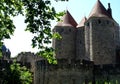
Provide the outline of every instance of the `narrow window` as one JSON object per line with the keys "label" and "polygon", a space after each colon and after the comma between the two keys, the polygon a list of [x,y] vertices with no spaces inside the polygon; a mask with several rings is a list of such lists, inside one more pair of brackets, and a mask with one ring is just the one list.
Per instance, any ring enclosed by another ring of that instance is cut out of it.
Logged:
{"label": "narrow window", "polygon": [[107,24],[109,24],[109,21],[107,21]]}
{"label": "narrow window", "polygon": [[100,52],[97,52],[97,54],[100,54]]}
{"label": "narrow window", "polygon": [[71,29],[69,29],[69,32],[71,32]]}
{"label": "narrow window", "polygon": [[87,26],[89,26],[89,23],[87,23]]}
{"label": "narrow window", "polygon": [[101,20],[98,20],[98,23],[101,24]]}
{"label": "narrow window", "polygon": [[114,22],[113,25],[114,27]]}
{"label": "narrow window", "polygon": [[82,43],[80,39],[79,43],[81,44]]}
{"label": "narrow window", "polygon": [[59,52],[59,55],[61,55],[61,52]]}

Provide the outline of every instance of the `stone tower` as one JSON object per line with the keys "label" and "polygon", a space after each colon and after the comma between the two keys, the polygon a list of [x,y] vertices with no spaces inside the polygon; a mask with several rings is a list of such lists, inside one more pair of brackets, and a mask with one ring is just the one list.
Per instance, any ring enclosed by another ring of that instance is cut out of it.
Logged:
{"label": "stone tower", "polygon": [[76,38],[76,60],[84,59],[87,60],[89,59],[86,57],[85,56],[85,28],[84,23],[88,20],[86,19],[88,18],[84,17],[77,26],[77,30],[76,35],[77,33]]}
{"label": "stone tower", "polygon": [[116,50],[117,42],[119,37],[118,30],[119,32],[118,27],[118,25],[114,20],[112,17],[112,15],[111,11],[112,11],[110,7],[110,3],[109,6],[108,10],[105,9],[105,8],[99,0],[97,0],[97,1],[90,14],[87,21],[85,23],[85,36],[86,52],[86,56],[88,56],[89,57],[91,61],[95,61],[93,62],[98,65],[99,64],[114,64],[116,61]]}
{"label": "stone tower", "polygon": [[76,50],[75,48],[76,34],[76,29],[77,23],[76,22],[68,11],[66,11],[66,13],[63,17],[62,22],[60,22],[54,27],[53,32],[58,32],[62,37],[62,39],[57,40],[59,39],[53,39],[53,49],[54,47],[56,51],[55,55],[56,53],[56,58],[59,59],[66,59],[70,61],[75,58],[75,54]]}

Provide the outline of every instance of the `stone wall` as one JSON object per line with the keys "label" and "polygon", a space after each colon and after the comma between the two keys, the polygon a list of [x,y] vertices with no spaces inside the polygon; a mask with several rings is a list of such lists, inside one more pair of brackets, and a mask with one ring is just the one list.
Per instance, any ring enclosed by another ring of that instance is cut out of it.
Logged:
{"label": "stone wall", "polygon": [[110,64],[106,64],[108,65],[97,65],[93,66],[96,67],[94,69],[94,73],[95,83],[98,84],[120,84],[120,64],[112,64],[114,65]]}
{"label": "stone wall", "polygon": [[59,64],[59,63],[56,65],[49,64],[42,60],[43,61],[38,61],[35,63],[36,67],[35,74],[34,72],[35,81],[34,79],[35,83],[33,84],[84,84],[84,83],[86,84],[92,82],[93,77],[92,75],[93,67],[93,63],[92,65],[90,61],[88,64],[83,64],[83,62],[79,62],[71,64],[66,63],[66,62],[62,64]]}

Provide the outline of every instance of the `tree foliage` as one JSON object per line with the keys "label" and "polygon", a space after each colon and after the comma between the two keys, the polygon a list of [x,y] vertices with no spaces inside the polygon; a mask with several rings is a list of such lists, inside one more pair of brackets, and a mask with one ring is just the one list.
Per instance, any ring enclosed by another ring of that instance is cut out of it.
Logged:
{"label": "tree foliage", "polygon": [[17,14],[22,14],[22,2],[19,0],[0,0],[0,46],[2,46],[4,38],[5,39],[9,39],[11,34],[12,36],[13,34],[15,29],[15,25],[14,25],[12,20],[11,17],[14,16],[19,15]]}
{"label": "tree foliage", "polygon": [[[49,0],[0,0],[0,46],[1,46],[4,39],[6,39],[10,38],[10,35],[13,35],[15,29],[15,25],[14,25],[12,20],[11,17],[14,17],[18,15],[19,14],[21,14],[25,16],[25,22],[27,25],[26,31],[30,31],[34,36],[32,40],[32,44],[33,48],[37,47],[39,50],[39,55],[43,56],[43,57],[48,59],[48,61],[52,63],[51,59],[54,60],[53,53],[54,55],[52,47],[48,47],[47,45],[51,43],[51,38],[52,40],[53,35],[51,31],[51,20],[59,19],[58,15],[59,16],[64,13],[57,14],[54,8],[54,7],[51,6],[51,1]],[[47,56],[44,55],[47,54]],[[60,0],[62,1],[64,0]]]}
{"label": "tree foliage", "polygon": [[0,0],[0,41],[1,41],[6,38],[10,38],[10,35],[12,35],[14,31],[15,27],[11,18],[11,16],[15,16],[19,14],[22,14],[22,2],[21,2],[18,0]]}
{"label": "tree foliage", "polygon": [[10,67],[12,79],[10,82],[10,83],[15,84],[31,84],[32,82],[32,74],[25,66],[21,67],[20,64],[19,64],[15,62],[10,66]]}
{"label": "tree foliage", "polygon": [[1,69],[0,70],[0,84],[31,84],[32,82],[32,74],[25,66],[21,67],[20,64],[19,64],[15,62],[14,63],[9,65],[8,63],[8,66]]}
{"label": "tree foliage", "polygon": [[[15,26],[13,22],[12,18],[20,14],[24,15],[25,17],[25,22],[27,25],[26,31],[27,31],[31,32],[34,36],[32,40],[32,44],[33,48],[37,47],[39,50],[38,54],[41,56],[42,56],[47,59],[50,63],[56,63],[55,57],[53,56],[54,52],[54,49],[51,47],[46,46],[51,43],[51,39],[54,37],[55,38],[61,38],[59,34],[52,34],[51,29],[51,20],[55,20],[55,19],[59,20],[59,16],[63,15],[63,13],[56,13],[55,9],[51,5],[51,1],[49,0],[0,0],[0,51],[1,51],[1,47],[3,44],[4,39],[10,39],[10,36],[14,34]],[[31,77],[32,77],[28,70],[24,67],[20,67],[20,65],[15,63],[9,68],[9,71],[8,71],[10,75],[8,75],[7,71],[4,71],[1,76],[4,76],[6,81],[4,81],[4,84],[8,84],[8,82],[12,83],[13,84],[30,84],[32,80]],[[66,0],[62,0],[60,1],[64,1]],[[0,54],[1,57],[1,52]],[[56,0],[58,1],[60,0]]]}
{"label": "tree foliage", "polygon": [[26,13],[25,16],[26,17],[25,22],[26,23],[28,24],[26,30],[29,31],[34,34],[34,36],[32,40],[32,44],[33,48],[36,47],[38,47],[39,51],[40,49],[39,55],[44,57],[48,59],[49,63],[51,59],[50,58],[54,55],[50,55],[53,54],[52,49],[53,48],[49,48],[45,45],[51,43],[50,39],[52,39],[51,26],[50,21],[55,19],[55,15],[56,13],[53,7],[50,6],[50,4],[51,4],[49,0],[33,0],[26,2],[26,0],[24,2],[24,3],[26,11],[24,12]]}

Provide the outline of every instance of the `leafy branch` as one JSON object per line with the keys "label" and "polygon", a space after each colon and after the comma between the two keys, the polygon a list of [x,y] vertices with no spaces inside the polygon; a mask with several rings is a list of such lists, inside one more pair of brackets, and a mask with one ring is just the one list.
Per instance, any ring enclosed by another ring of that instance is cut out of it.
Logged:
{"label": "leafy branch", "polygon": [[[55,51],[51,48],[53,47],[48,47],[49,44],[51,44],[51,40],[55,35],[52,34],[51,27],[51,21],[56,19],[59,20],[60,20],[59,17],[60,16],[64,14],[64,12],[58,13],[56,13],[55,8],[51,6],[51,1],[49,0],[0,0],[0,46],[2,46],[4,38],[5,39],[9,39],[11,34],[12,35],[13,35],[15,28],[15,26],[11,17],[14,17],[20,14],[24,15],[25,17],[25,23],[27,24],[27,28],[24,30],[31,32],[34,36],[32,40],[32,46],[33,48],[37,47],[39,50],[39,55],[44,57],[45,58],[51,63],[53,62],[49,60],[54,60],[55,58],[51,52]],[[45,56],[45,53],[47,53],[47,56]],[[64,0],[60,0],[62,1]],[[58,37],[57,35],[56,37]]]}

